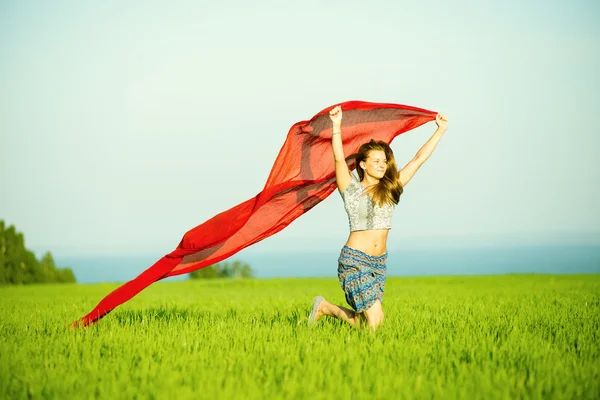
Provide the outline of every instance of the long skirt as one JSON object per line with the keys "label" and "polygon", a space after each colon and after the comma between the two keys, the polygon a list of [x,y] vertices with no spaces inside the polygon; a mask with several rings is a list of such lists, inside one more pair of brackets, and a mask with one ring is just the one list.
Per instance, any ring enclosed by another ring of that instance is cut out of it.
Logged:
{"label": "long skirt", "polygon": [[362,312],[368,310],[378,299],[382,302],[385,287],[387,266],[386,267],[387,256],[387,252],[379,256],[375,256],[369,255],[359,250],[344,246],[341,251],[338,261],[338,276],[340,284],[344,292],[347,303],[357,312]]}

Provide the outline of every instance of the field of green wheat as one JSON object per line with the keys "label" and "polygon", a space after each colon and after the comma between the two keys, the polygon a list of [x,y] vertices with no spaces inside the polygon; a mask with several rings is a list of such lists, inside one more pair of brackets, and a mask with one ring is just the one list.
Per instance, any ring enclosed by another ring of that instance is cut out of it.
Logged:
{"label": "field of green wheat", "polygon": [[383,304],[387,319],[375,334],[326,318],[310,328],[306,321],[314,295],[323,295],[330,301],[346,305],[337,279],[212,280],[156,283],[105,317],[89,329],[70,329],[66,325],[88,312],[118,284],[67,284],[0,287],[0,399],[64,399],[77,398],[142,399],[341,399],[466,398],[473,399],[534,398],[599,398],[600,390],[600,275],[510,275],[480,277],[388,278]]}

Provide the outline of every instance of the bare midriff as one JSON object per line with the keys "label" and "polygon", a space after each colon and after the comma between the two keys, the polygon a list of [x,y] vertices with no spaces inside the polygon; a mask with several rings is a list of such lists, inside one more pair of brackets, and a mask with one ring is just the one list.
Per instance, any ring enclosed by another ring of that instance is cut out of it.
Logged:
{"label": "bare midriff", "polygon": [[389,229],[378,229],[374,230],[363,230],[351,232],[346,244],[349,247],[363,252],[370,255],[377,256],[384,254],[386,251],[386,245]]}

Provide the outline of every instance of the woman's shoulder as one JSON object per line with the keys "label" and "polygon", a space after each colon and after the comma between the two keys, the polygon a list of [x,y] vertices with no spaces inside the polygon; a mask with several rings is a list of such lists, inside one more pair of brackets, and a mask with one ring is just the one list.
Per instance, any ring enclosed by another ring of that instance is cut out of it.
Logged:
{"label": "woman's shoulder", "polygon": [[358,179],[354,174],[350,173],[351,180],[349,184],[345,189],[340,192],[343,198],[345,198],[350,195],[352,195],[356,193],[361,189],[362,185],[361,185],[359,180]]}

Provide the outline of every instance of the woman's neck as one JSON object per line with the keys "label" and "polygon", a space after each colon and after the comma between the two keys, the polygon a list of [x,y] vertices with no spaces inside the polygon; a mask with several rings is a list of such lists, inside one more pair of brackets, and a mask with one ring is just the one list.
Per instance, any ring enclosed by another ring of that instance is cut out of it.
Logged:
{"label": "woman's neck", "polygon": [[361,183],[364,187],[369,187],[378,184],[380,180],[365,174]]}

